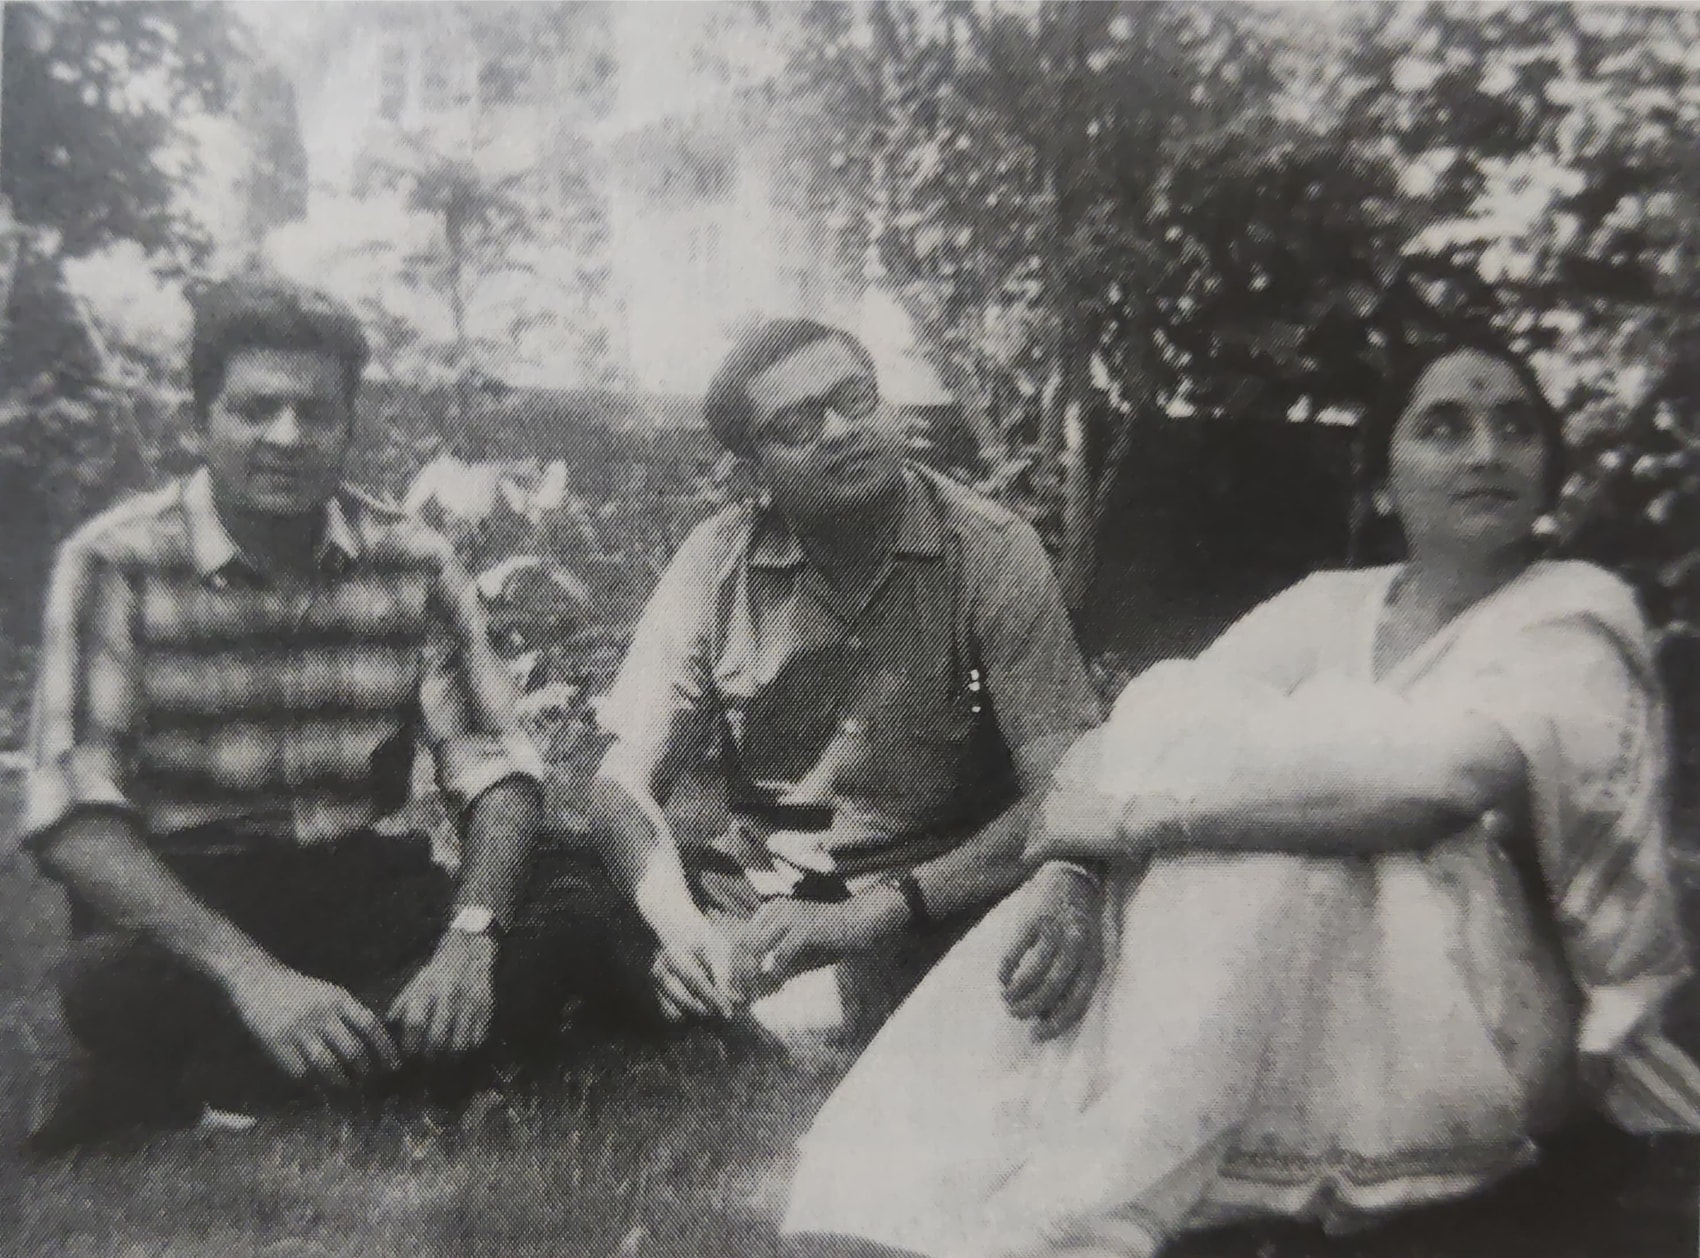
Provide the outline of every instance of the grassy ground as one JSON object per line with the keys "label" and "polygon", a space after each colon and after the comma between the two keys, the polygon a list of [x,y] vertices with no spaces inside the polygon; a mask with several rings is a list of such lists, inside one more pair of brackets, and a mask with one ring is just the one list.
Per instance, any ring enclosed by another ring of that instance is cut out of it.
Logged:
{"label": "grassy ground", "polygon": [[771,1252],[775,1165],[824,1090],[764,1052],[696,1032],[664,1045],[599,1044],[578,1052],[556,1077],[480,1094],[453,1112],[391,1102],[352,1112],[312,1109],[272,1116],[248,1132],[198,1130],[160,1134],[150,1141],[41,1164],[21,1163],[12,1150],[45,1096],[49,1063],[69,1052],[43,988],[44,962],[59,931],[57,897],[50,887],[14,868],[0,877],[0,1142],[0,1254],[61,1256],[256,1255],[279,1258],[453,1255],[765,1255]]}
{"label": "grassy ground", "polygon": [[[360,1112],[302,1111],[269,1118],[248,1132],[168,1132],[139,1147],[111,1149],[44,1164],[21,1164],[12,1151],[42,1099],[47,1064],[68,1051],[43,982],[62,927],[58,895],[24,868],[0,868],[0,1254],[78,1258],[150,1258],[209,1255],[266,1258],[429,1258],[452,1255],[713,1258],[775,1258],[772,1221],[792,1136],[824,1095],[824,1082],[807,1079],[755,1048],[738,1048],[700,1031],[665,1045],[601,1044],[584,1048],[551,1079],[480,1095],[456,1113],[392,1103]],[[1188,1258],[1686,1258],[1695,1253],[1696,1158],[1688,1147],[1630,1148],[1631,1164],[1604,1146],[1540,1179],[1486,1201],[1344,1240],[1328,1241],[1308,1228],[1261,1229],[1189,1243]]]}

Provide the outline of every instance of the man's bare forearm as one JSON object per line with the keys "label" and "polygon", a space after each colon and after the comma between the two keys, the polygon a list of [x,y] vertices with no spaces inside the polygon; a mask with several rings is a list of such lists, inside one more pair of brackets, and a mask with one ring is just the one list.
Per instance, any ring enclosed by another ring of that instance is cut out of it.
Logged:
{"label": "man's bare forearm", "polygon": [[229,920],[198,900],[146,845],[129,819],[110,813],[89,813],[70,817],[36,854],[42,870],[71,890],[112,926],[143,935],[209,978],[228,986],[239,971],[278,963]]}
{"label": "man's bare forearm", "polygon": [[946,854],[915,868],[915,876],[931,916],[942,918],[985,905],[1006,895],[1024,880],[1031,866],[1023,857],[1023,844],[1037,807],[1037,799],[1024,797],[984,826],[972,838]]}
{"label": "man's bare forearm", "polygon": [[917,868],[915,874],[931,914],[942,917],[983,906],[1006,895],[1026,878],[1034,867],[1023,851],[1040,803],[1057,765],[1079,735],[1064,732],[1025,746],[1019,757],[1023,795],[963,844],[944,855]]}
{"label": "man's bare forearm", "polygon": [[600,775],[591,784],[590,809],[608,872],[630,901],[651,925],[698,913],[673,836],[665,827],[658,804],[636,783],[624,776]]}
{"label": "man's bare forearm", "polygon": [[466,817],[457,903],[487,907],[504,927],[510,927],[518,910],[543,817],[539,789],[527,779],[510,779],[488,788],[472,805]]}

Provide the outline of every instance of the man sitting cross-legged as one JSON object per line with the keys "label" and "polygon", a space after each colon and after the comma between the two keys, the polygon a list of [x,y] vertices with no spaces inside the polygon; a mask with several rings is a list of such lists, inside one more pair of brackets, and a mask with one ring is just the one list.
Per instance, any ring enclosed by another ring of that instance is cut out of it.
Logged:
{"label": "man sitting cross-legged", "polygon": [[[558,852],[527,877],[541,820],[540,760],[516,719],[511,684],[491,650],[478,596],[443,537],[342,487],[366,342],[353,313],[322,295],[279,282],[243,280],[212,286],[197,305],[190,367],[203,464],[188,477],[105,512],[62,545],[49,595],[32,732],[33,760],[23,844],[70,896],[73,939],[57,975],[67,1025],[87,1054],[87,1071],[30,1139],[40,1153],[71,1146],[124,1122],[194,1115],[205,1102],[278,1098],[314,1084],[345,1088],[407,1078],[464,1084],[466,1064],[549,1041],[574,990],[602,980],[612,936],[595,906],[593,868],[581,878]],[[433,862],[424,839],[383,837],[370,827],[405,801],[415,745],[428,744],[462,836],[458,879]]]}
{"label": "man sitting cross-legged", "polygon": [[[1099,717],[1045,552],[1025,521],[962,487],[904,462],[901,423],[880,397],[870,354],[848,333],[803,320],[758,325],[733,348],[704,399],[705,420],[719,441],[746,460],[767,492],[764,504],[732,506],[703,524],[683,543],[652,596],[600,718],[615,737],[602,768],[597,802],[611,869],[660,940],[652,975],[663,1004],[676,1015],[731,1015],[748,1002],[758,1022],[803,1053],[836,1061],[866,1038],[966,922],[1022,880],[1021,847],[1032,799],[1065,747]],[[1030,991],[1036,1017],[1052,1012],[1075,976],[1064,967]],[[1059,905],[1090,897],[1085,878],[1060,866],[1039,875],[1060,883]]]}

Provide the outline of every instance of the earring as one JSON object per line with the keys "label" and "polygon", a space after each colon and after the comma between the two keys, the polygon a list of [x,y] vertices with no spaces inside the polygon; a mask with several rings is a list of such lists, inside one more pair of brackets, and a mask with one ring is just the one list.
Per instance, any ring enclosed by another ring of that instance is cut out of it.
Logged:
{"label": "earring", "polygon": [[1385,518],[1393,515],[1393,504],[1390,496],[1385,489],[1376,489],[1371,496],[1371,505],[1375,515]]}

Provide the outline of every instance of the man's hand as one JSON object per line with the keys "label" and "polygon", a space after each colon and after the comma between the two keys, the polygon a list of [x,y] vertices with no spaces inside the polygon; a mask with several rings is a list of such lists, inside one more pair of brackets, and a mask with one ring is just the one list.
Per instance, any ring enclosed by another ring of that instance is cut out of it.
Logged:
{"label": "man's hand", "polygon": [[870,948],[898,933],[908,919],[909,909],[901,894],[891,887],[877,886],[838,903],[817,903],[780,898],[767,901],[742,927],[740,943],[756,959],[758,984],[771,991],[798,974],[833,963]]}
{"label": "man's hand", "polygon": [[273,961],[242,968],[225,983],[234,1007],[263,1050],[284,1073],[296,1080],[314,1079],[333,1086],[350,1088],[369,1075],[398,1068],[401,1057],[391,1036],[377,1016],[341,987],[312,978]]}
{"label": "man's hand", "polygon": [[482,1045],[489,1032],[494,1009],[494,973],[497,945],[491,936],[447,931],[433,954],[392,1003],[386,1015],[404,1054],[429,1058],[461,1057]]}
{"label": "man's hand", "polygon": [[1034,1032],[1041,1041],[1058,1035],[1076,1023],[1091,1001],[1103,964],[1102,891],[1092,882],[1064,866],[1050,863],[1034,874],[1034,892],[1029,919],[1019,925],[999,971],[1006,1005],[1016,1018],[1035,1021]]}
{"label": "man's hand", "polygon": [[651,976],[663,1014],[673,1021],[693,1016],[709,1018],[732,1016],[741,1000],[736,974],[737,966],[736,945],[726,929],[693,908],[659,923],[652,922],[660,945],[651,967]]}

